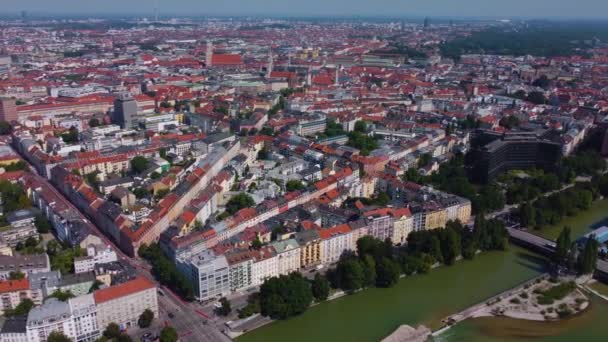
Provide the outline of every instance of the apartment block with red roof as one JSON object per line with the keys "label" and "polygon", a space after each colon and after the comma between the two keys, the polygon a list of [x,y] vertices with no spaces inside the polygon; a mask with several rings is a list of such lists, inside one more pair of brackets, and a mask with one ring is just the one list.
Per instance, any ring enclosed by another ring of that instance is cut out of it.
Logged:
{"label": "apartment block with red roof", "polygon": [[27,277],[19,280],[12,280],[0,281],[0,313],[4,314],[5,310],[10,310],[15,308],[23,299],[32,299],[29,281],[28,281]]}
{"label": "apartment block with red roof", "polygon": [[109,323],[114,322],[118,324],[122,329],[128,329],[136,326],[139,317],[147,308],[153,312],[155,317],[159,315],[158,307],[157,288],[155,284],[146,278],[140,277],[135,279],[121,284],[98,290],[94,292],[94,298],[97,309],[97,318],[99,327],[106,327]]}

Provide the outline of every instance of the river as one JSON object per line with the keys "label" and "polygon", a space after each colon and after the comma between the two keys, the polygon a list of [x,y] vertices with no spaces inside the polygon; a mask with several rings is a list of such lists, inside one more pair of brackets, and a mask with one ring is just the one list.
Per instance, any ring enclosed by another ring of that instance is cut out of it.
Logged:
{"label": "river", "polygon": [[[237,342],[310,342],[338,341],[361,342],[377,342],[403,324],[415,325],[424,324],[433,329],[441,325],[440,319],[510,288],[543,272],[545,263],[543,259],[516,246],[510,246],[508,251],[483,253],[471,261],[462,261],[453,266],[436,269],[425,275],[403,278],[395,287],[388,289],[370,289],[313,307],[302,315],[283,321],[276,322],[239,337]],[[605,319],[608,315],[608,303],[594,297],[590,310],[579,317],[556,323],[542,323],[496,318],[484,318],[465,321],[438,337],[436,341],[525,341],[533,338],[542,341],[593,341],[606,340],[608,329]],[[595,202],[591,209],[575,217],[565,219],[558,226],[544,229],[541,234],[550,237],[557,236],[564,224],[573,227],[573,235],[578,236],[588,232],[590,226],[605,218],[608,212],[608,200]]]}
{"label": "river", "polygon": [[402,324],[424,324],[432,328],[439,328],[442,319],[451,314],[516,285],[541,273],[544,266],[544,259],[512,245],[507,252],[490,252],[479,255],[472,261],[462,261],[453,266],[434,269],[429,274],[404,278],[394,287],[389,289],[370,289],[313,307],[302,315],[283,321],[279,321],[251,332],[237,339],[238,342],[266,342],[283,341],[296,342],[323,341],[376,342],[389,334]]}

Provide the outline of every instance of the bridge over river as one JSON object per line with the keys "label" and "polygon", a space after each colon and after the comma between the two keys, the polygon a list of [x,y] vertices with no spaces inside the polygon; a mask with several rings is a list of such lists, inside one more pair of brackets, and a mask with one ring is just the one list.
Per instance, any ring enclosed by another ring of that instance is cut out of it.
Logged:
{"label": "bridge over river", "polygon": [[[533,251],[549,257],[553,255],[555,248],[555,242],[523,230],[512,228],[507,228],[511,241],[516,244]],[[603,260],[598,259],[596,266],[595,277],[604,281],[608,281],[608,262]]]}

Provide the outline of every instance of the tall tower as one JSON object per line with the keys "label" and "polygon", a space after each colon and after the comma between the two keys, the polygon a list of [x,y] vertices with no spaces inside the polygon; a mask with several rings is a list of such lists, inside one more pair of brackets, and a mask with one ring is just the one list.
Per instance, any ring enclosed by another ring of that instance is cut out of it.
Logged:
{"label": "tall tower", "polygon": [[159,21],[159,15],[158,0],[155,0],[154,5],[154,21],[157,22]]}
{"label": "tall tower", "polygon": [[312,86],[312,74],[311,69],[309,66],[307,73],[307,79],[306,83],[308,86]]}
{"label": "tall tower", "polygon": [[272,51],[272,49],[270,49],[269,52],[269,60],[267,68],[267,78],[270,78],[271,74],[273,70],[274,65],[274,61]]}
{"label": "tall tower", "polygon": [[207,40],[206,43],[206,58],[205,63],[206,61],[206,66],[208,67],[212,66],[213,48],[213,42],[212,44],[211,40]]}
{"label": "tall tower", "polygon": [[138,109],[137,103],[134,99],[129,93],[121,93],[117,98],[114,103],[114,109],[113,122],[120,125],[124,129],[131,129],[133,126],[133,118],[137,115]]}
{"label": "tall tower", "polygon": [[335,73],[335,80],[334,82],[336,86],[339,85],[339,74],[341,66],[342,65],[338,65],[336,68]]}

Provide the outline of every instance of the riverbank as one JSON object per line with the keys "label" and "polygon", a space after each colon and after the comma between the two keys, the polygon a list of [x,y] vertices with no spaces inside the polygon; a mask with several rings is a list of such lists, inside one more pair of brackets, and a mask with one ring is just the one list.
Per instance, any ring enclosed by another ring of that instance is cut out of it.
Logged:
{"label": "riverbank", "polygon": [[434,337],[434,342],[449,342],[456,341],[479,342],[514,342],[529,341],[537,339],[546,342],[598,341],[603,341],[608,335],[608,327],[605,323],[605,319],[608,315],[608,301],[589,293],[590,304],[587,309],[580,314],[574,315],[564,319],[545,321],[524,320],[505,317],[484,317],[469,319],[455,326],[438,336]]}
{"label": "riverbank", "polygon": [[487,305],[484,309],[478,311],[474,317],[492,316],[501,317],[507,317],[516,319],[540,321],[547,321],[563,319],[584,312],[589,306],[589,300],[585,295],[577,286],[575,282],[570,280],[566,280],[559,282],[552,282],[545,277],[536,281],[532,284],[528,284],[514,291],[497,301]]}
{"label": "riverbank", "polygon": [[395,287],[384,289],[373,288],[314,306],[302,315],[283,321],[278,321],[240,336],[237,341],[253,342],[262,341],[267,342],[282,341],[289,335],[290,342],[309,341],[313,340],[317,342],[343,340],[358,342],[378,342],[404,324],[415,326],[422,324],[432,329],[436,329],[442,326],[441,319],[452,313],[463,309],[517,285],[544,272],[545,259],[515,246],[510,246],[507,252],[485,252],[479,255],[473,260],[464,260],[448,267],[440,267],[425,275],[413,276],[401,279]]}
{"label": "riverbank", "polygon": [[577,238],[589,232],[593,229],[599,228],[606,219],[608,211],[608,199],[605,198],[592,203],[591,207],[587,210],[579,212],[577,215],[570,217],[566,217],[559,223],[555,225],[546,227],[539,230],[530,230],[530,232],[551,240],[554,240],[558,237],[564,226],[569,226],[572,230],[572,237]]}

